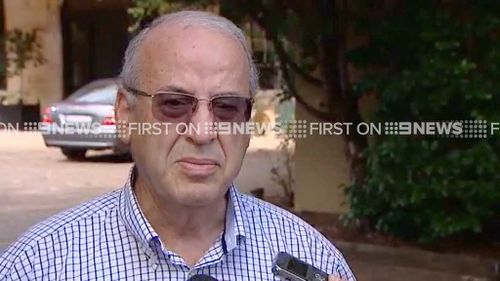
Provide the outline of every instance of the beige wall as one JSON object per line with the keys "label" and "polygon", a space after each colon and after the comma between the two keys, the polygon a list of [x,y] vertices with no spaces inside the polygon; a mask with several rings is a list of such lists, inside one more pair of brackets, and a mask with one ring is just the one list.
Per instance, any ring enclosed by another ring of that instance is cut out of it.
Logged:
{"label": "beige wall", "polygon": [[42,46],[42,52],[47,62],[41,66],[36,68],[29,66],[21,77],[12,77],[7,80],[7,93],[12,94],[21,92],[24,104],[35,104],[40,100],[42,108],[62,98],[63,76],[62,43],[59,0],[4,0],[5,9],[5,26],[6,30],[11,30],[16,28],[27,31],[34,29],[38,30],[39,41]]}
{"label": "beige wall", "polygon": [[[310,136],[305,139],[298,141],[296,145],[296,167],[295,171],[296,179],[296,193],[295,204],[297,210],[320,211],[335,213],[344,213],[349,210],[344,193],[344,187],[350,183],[348,165],[344,151],[345,144],[342,136]],[[327,105],[326,95],[321,89],[305,83],[299,79],[296,86],[299,93],[303,96],[318,109],[321,102]],[[358,109],[364,120],[369,120],[370,113],[375,109],[376,97],[372,95],[366,95],[358,101]],[[367,38],[356,33],[354,26],[350,26],[347,31],[346,48],[351,49],[366,42]],[[296,109],[296,119],[304,119],[312,122],[317,121],[322,122],[309,114],[297,102]],[[355,81],[361,78],[361,73],[351,65],[348,65],[348,80]],[[348,4],[351,11],[356,9],[351,2],[337,1],[337,5]]]}
{"label": "beige wall", "polygon": [[[314,211],[334,213],[340,214],[348,212],[348,207],[345,203],[344,186],[349,182],[348,169],[344,151],[344,142],[341,136],[320,136],[316,134],[312,136],[309,135],[305,138],[297,140],[295,152],[295,209],[298,211]],[[296,106],[296,119],[301,120],[308,120],[308,122],[322,122],[309,114],[298,103]]]}
{"label": "beige wall", "polygon": [[[298,139],[296,143],[295,156],[295,207],[297,211],[316,211],[334,213],[340,214],[348,212],[348,207],[345,203],[344,186],[349,183],[349,176],[347,162],[344,152],[345,144],[342,136],[322,136],[316,133],[312,135],[307,134],[306,138]],[[319,109],[321,104],[326,102],[326,96],[322,89],[302,81],[298,79],[296,85],[298,91],[302,96],[307,97],[307,102]],[[296,114],[295,118],[298,120],[307,120],[307,123],[314,122],[324,122],[310,114],[297,101],[296,106]]]}

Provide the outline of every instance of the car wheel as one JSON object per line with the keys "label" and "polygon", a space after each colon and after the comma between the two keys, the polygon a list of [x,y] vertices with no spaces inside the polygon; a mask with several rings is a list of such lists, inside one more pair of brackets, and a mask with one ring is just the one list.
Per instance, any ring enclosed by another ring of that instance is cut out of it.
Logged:
{"label": "car wheel", "polygon": [[75,149],[65,148],[61,148],[62,153],[69,159],[71,160],[75,160],[80,161],[85,159],[85,157],[86,149]]}

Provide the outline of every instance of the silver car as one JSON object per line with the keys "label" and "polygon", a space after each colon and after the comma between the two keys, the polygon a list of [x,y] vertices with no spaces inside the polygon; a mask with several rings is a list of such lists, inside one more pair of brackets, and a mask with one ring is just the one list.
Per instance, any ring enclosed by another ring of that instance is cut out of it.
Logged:
{"label": "silver car", "polygon": [[43,111],[42,119],[38,129],[42,134],[46,146],[51,147],[60,147],[64,155],[73,160],[80,160],[85,158],[86,151],[90,149],[100,150],[103,149],[112,149],[117,153],[127,153],[127,149],[122,144],[117,137],[117,132],[114,115],[114,104],[116,97],[118,86],[115,79],[101,79],[90,83],[84,86],[72,94],[64,100],[50,106]]}

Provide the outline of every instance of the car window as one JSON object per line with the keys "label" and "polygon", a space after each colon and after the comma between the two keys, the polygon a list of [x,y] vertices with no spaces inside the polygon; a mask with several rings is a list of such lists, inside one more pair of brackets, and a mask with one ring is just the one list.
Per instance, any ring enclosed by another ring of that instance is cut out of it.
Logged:
{"label": "car window", "polygon": [[110,85],[100,88],[94,89],[84,94],[79,95],[71,99],[76,102],[83,103],[95,103],[110,104],[114,104],[116,97],[118,87],[115,85]]}

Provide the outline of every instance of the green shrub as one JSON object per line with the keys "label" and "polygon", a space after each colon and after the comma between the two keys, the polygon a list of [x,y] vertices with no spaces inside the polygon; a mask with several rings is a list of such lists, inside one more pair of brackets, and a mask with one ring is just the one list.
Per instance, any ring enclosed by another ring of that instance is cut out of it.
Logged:
{"label": "green shrub", "polygon": [[[500,1],[401,1],[394,8],[383,11],[383,18],[368,18],[361,27],[370,37],[369,43],[350,53],[350,60],[363,70],[366,76],[353,87],[358,93],[375,92],[378,98],[378,104],[370,121],[380,122],[393,121],[407,121],[416,122],[476,119],[500,122]],[[500,144],[497,131],[497,136],[489,136],[485,139],[477,139],[413,136],[376,136],[366,151],[366,177],[362,183],[348,187],[346,191],[352,210],[347,218],[366,221],[376,230],[403,238],[428,243],[456,235],[481,232],[486,221],[500,214]]]}

